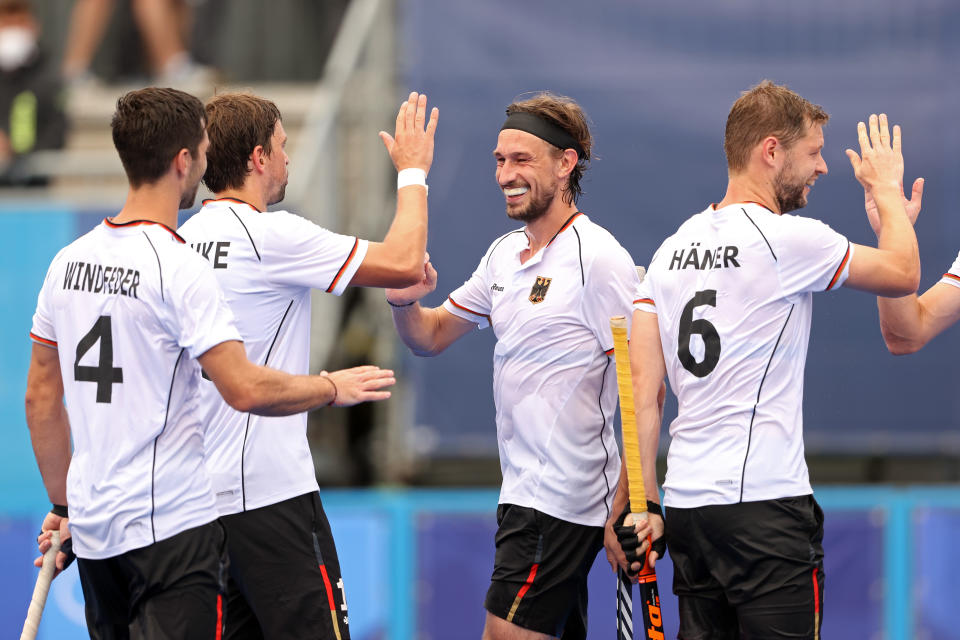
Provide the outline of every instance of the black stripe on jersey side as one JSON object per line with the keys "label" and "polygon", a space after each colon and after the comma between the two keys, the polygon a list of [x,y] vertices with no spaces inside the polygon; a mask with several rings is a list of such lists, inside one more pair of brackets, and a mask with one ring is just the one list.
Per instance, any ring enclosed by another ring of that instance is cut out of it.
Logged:
{"label": "black stripe on jersey side", "polygon": [[154,520],[155,504],[155,479],[156,463],[158,440],[163,434],[165,430],[169,416],[169,410],[172,397],[172,392],[177,370],[185,349],[181,349],[173,368],[169,390],[164,422],[161,431],[154,440],[153,453],[153,459],[151,473],[151,527],[153,538],[153,542],[156,543],[156,536]]}
{"label": "black stripe on jersey side", "polygon": [[748,439],[747,448],[742,467],[739,502],[743,503],[743,491],[746,465],[749,454],[752,437],[752,428],[760,398],[762,387],[780,341],[794,309],[795,305],[791,305],[790,310],[779,334],[770,357],[764,371],[758,390],[757,399],[753,408],[748,433]]}
{"label": "black stripe on jersey side", "polygon": [[611,358],[608,357],[601,378],[601,384],[598,396],[598,406],[600,410],[601,419],[601,429],[599,435],[600,442],[605,454],[605,462],[601,470],[602,475],[607,488],[604,500],[607,515],[605,519],[609,519],[611,515],[610,511],[612,506],[607,501],[610,495],[610,486],[605,472],[610,460],[608,451],[603,441],[603,433],[606,423],[606,418],[602,406],[602,399],[606,378],[606,374],[610,366]]}
{"label": "black stripe on jersey side", "polygon": [[229,207],[230,211],[232,212],[243,227],[249,238],[253,249],[257,255],[258,261],[262,261],[261,257],[258,251],[250,233],[248,229],[240,217],[232,207]]}
{"label": "black stripe on jersey side", "polygon": [[148,235],[144,231],[144,236],[147,240],[154,252],[157,258],[159,275],[160,277],[160,285],[161,299],[164,300],[163,288],[162,271],[162,267],[160,259],[158,253]]}
{"label": "black stripe on jersey side", "polygon": [[582,282],[582,286],[585,286],[585,277],[582,260],[582,243],[579,234],[575,226],[573,230],[576,235],[578,242],[578,257],[580,265],[581,276]]}
{"label": "black stripe on jersey side", "polygon": [[522,233],[522,229],[512,231],[505,234],[500,237],[493,246],[487,256],[487,259],[485,267],[489,267],[489,261],[495,251],[501,242],[502,242],[509,236],[516,233]]}
{"label": "black stripe on jersey side", "polygon": [[755,226],[767,245],[775,261],[779,260],[778,259],[772,248],[772,247],[760,228],[743,208],[741,210],[751,223]]}
{"label": "black stripe on jersey side", "polygon": [[[245,453],[251,418],[252,414],[248,413],[244,434],[241,452],[241,486],[242,508],[246,512],[245,491]],[[263,365],[266,366],[269,361],[269,357],[276,343],[277,339],[294,301],[291,300],[282,317],[270,346],[265,357]]]}

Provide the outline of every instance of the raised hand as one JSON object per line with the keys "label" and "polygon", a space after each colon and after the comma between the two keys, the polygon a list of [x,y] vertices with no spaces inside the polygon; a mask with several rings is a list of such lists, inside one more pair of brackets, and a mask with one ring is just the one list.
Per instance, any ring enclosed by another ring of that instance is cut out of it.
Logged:
{"label": "raised hand", "polygon": [[894,125],[892,140],[886,114],[872,114],[869,118],[869,127],[862,121],[858,123],[858,136],[860,147],[860,155],[848,148],[846,153],[852,164],[856,178],[868,192],[878,188],[890,187],[902,189],[904,165],[901,149],[901,131],[899,126]]}
{"label": "raised hand", "polygon": [[411,92],[407,100],[401,106],[397,115],[395,132],[393,136],[384,131],[380,131],[379,135],[390,156],[395,167],[398,171],[409,168],[418,168],[428,172],[432,164],[434,148],[434,140],[439,114],[438,108],[434,107],[430,113],[429,122],[426,123],[427,95]]}
{"label": "raised hand", "polygon": [[365,365],[321,374],[328,376],[336,386],[337,395],[333,405],[339,407],[352,406],[363,402],[383,400],[389,398],[391,394],[383,389],[396,383],[393,370],[384,369],[371,365]]}
{"label": "raised hand", "polygon": [[[903,192],[901,183],[901,194],[908,219],[914,226],[921,210],[923,189],[925,182],[923,177],[916,179],[913,184],[911,198],[907,199]],[[879,212],[875,201],[870,191],[865,189],[864,193],[865,203],[865,209],[870,223],[875,233],[879,232],[880,226]]]}
{"label": "raised hand", "polygon": [[401,289],[394,289],[386,288],[385,292],[388,302],[395,306],[405,306],[411,303],[418,301],[436,289],[437,283],[437,273],[429,259],[429,254],[427,253],[424,259],[424,275],[420,282],[414,285]]}

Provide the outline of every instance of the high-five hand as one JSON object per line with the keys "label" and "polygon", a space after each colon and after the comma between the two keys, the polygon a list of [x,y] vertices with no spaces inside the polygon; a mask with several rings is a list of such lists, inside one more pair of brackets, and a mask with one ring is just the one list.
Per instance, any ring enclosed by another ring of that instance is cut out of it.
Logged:
{"label": "high-five hand", "polygon": [[876,188],[889,187],[901,189],[904,167],[903,157],[901,151],[901,131],[898,125],[894,125],[892,140],[886,114],[872,114],[869,118],[869,132],[867,125],[862,121],[858,123],[858,137],[861,151],[860,155],[851,149],[847,149],[846,153],[852,164],[856,178],[866,190],[871,191]]}
{"label": "high-five hand", "polygon": [[429,253],[426,253],[424,261],[424,275],[420,282],[414,285],[401,289],[393,289],[387,288],[385,291],[387,301],[396,307],[408,305],[421,299],[436,289],[437,283],[437,273],[429,259]]}
{"label": "high-five hand", "polygon": [[411,92],[407,100],[401,106],[397,115],[395,132],[393,136],[384,131],[380,131],[379,135],[391,158],[395,167],[398,171],[409,168],[419,168],[428,173],[433,162],[434,140],[439,114],[438,108],[434,107],[430,113],[429,122],[426,123],[427,95]]}
{"label": "high-five hand", "polygon": [[[925,184],[924,178],[920,177],[915,180],[913,184],[911,198],[907,199],[903,192],[901,183],[901,194],[906,212],[911,224],[915,224],[921,210],[923,189]],[[879,212],[875,201],[870,191],[865,189],[864,193],[865,205],[865,209],[870,223],[875,233],[879,231],[880,225]]]}
{"label": "high-five hand", "polygon": [[336,386],[337,394],[333,404],[338,407],[352,406],[364,402],[382,400],[390,398],[390,392],[382,390],[386,387],[391,386],[396,382],[393,370],[384,369],[371,365],[366,365],[321,374],[330,378]]}

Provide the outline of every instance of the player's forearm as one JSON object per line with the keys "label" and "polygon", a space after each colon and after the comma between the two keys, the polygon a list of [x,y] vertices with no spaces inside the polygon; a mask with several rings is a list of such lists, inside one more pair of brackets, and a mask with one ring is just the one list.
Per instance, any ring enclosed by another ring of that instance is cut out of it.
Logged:
{"label": "player's forearm", "polygon": [[63,403],[40,400],[28,392],[26,400],[26,417],[35,456],[48,496],[53,504],[67,505],[66,480],[71,455],[69,421]]}
{"label": "player's forearm", "polygon": [[629,501],[629,488],[626,461],[621,454],[621,468],[608,521],[608,524],[612,524],[617,520]]}
{"label": "player's forearm", "polygon": [[902,296],[915,292],[919,286],[921,270],[918,246],[914,229],[904,210],[903,198],[899,186],[886,185],[874,188],[872,194],[876,202],[880,220],[880,228],[878,232],[878,249],[888,254],[883,268],[887,271],[886,279],[889,283],[889,289],[886,293],[891,296]]}
{"label": "player's forearm", "polygon": [[229,369],[207,370],[223,399],[234,409],[241,412],[267,416],[282,416],[305,412],[329,404],[336,396],[334,384],[329,380],[321,376],[292,375],[284,372],[253,364],[244,358]]}
{"label": "player's forearm", "polygon": [[659,445],[660,417],[661,413],[655,398],[650,401],[641,403],[636,410],[636,415],[645,492],[647,501],[660,502],[656,467]]}
{"label": "player's forearm", "polygon": [[916,352],[925,345],[929,338],[925,335],[922,309],[916,294],[897,298],[878,297],[879,320],[882,334],[888,350],[895,355],[902,355]]}
{"label": "player's forearm", "polygon": [[242,342],[229,339],[213,347],[198,357],[199,362],[210,378],[225,401],[237,411],[276,416],[295,414],[329,404],[336,396],[334,384],[320,376],[297,376],[251,363],[247,358]]}
{"label": "player's forearm", "polygon": [[917,351],[942,332],[960,321],[960,290],[946,282],[938,282],[920,296],[912,295],[897,299],[878,299],[881,328],[886,343],[890,351],[896,355],[911,353]]}
{"label": "player's forearm", "polygon": [[394,324],[401,339],[408,348],[417,356],[430,357],[442,352],[449,345],[443,344],[439,341],[440,332],[439,308],[424,308],[417,301],[410,305],[391,308]]}
{"label": "player's forearm", "polygon": [[304,412],[330,404],[336,398],[336,387],[328,378],[321,376],[293,375],[265,367],[256,367],[256,372],[236,400],[238,410],[265,416],[285,416]]}
{"label": "player's forearm", "polygon": [[386,282],[383,286],[393,288],[400,288],[417,284],[423,276],[423,266],[427,243],[428,221],[427,190],[423,186],[411,185],[399,189],[397,193],[397,208],[395,217],[382,243],[383,250],[388,254],[390,262],[394,265],[395,273],[391,282]]}

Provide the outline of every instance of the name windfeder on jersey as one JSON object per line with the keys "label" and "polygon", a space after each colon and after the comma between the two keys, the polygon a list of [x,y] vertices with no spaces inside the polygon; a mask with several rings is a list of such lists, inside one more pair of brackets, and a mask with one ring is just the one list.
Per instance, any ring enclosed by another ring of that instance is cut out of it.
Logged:
{"label": "name windfeder on jersey", "polygon": [[732,267],[736,268],[740,267],[737,257],[739,253],[739,249],[736,245],[719,246],[713,249],[704,248],[698,249],[701,243],[697,242],[690,242],[690,248],[675,249],[668,270],[680,270],[690,268],[701,270],[715,269]]}
{"label": "name windfeder on jersey", "polygon": [[94,293],[113,294],[137,298],[137,290],[140,280],[140,274],[138,270],[119,266],[106,266],[79,261],[67,262],[63,284],[63,290],[85,291]]}

